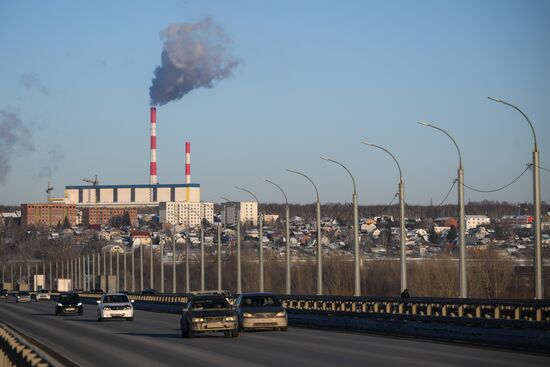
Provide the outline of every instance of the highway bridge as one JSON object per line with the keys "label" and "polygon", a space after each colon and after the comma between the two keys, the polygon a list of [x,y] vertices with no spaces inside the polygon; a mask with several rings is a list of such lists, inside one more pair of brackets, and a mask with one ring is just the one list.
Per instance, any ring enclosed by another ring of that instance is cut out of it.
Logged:
{"label": "highway bridge", "polygon": [[532,353],[457,343],[376,335],[364,333],[321,330],[309,328],[289,327],[288,332],[244,332],[234,339],[216,335],[206,335],[191,339],[181,339],[178,314],[136,310],[134,322],[122,321],[97,322],[96,305],[85,304],[84,316],[54,316],[54,302],[18,304],[11,298],[0,301],[0,320],[25,337],[42,352],[66,366],[172,366],[177,365],[198,366],[355,366],[550,366],[550,355]]}

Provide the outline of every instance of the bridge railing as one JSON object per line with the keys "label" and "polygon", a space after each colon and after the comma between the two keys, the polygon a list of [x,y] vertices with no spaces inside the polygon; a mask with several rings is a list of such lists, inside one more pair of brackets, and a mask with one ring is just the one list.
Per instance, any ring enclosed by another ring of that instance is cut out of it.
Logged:
{"label": "bridge railing", "polygon": [[23,367],[30,366],[41,367],[54,366],[52,364],[39,354],[35,347],[26,341],[14,331],[6,325],[0,322],[0,366],[3,367]]}
{"label": "bridge railing", "polygon": [[[513,321],[527,323],[524,325],[539,325],[550,329],[550,300],[498,300],[420,297],[414,298],[380,297],[356,297],[301,295],[278,295],[286,309],[290,312],[301,313],[356,316],[367,316],[391,318],[404,318],[425,320],[444,319],[453,319],[457,321],[491,320],[495,322],[500,321]],[[193,294],[161,294],[151,295],[129,294],[129,298],[139,302],[144,302],[166,304],[186,304]],[[101,295],[83,294],[84,297],[99,298]],[[232,304],[236,296],[231,294],[228,298]]]}

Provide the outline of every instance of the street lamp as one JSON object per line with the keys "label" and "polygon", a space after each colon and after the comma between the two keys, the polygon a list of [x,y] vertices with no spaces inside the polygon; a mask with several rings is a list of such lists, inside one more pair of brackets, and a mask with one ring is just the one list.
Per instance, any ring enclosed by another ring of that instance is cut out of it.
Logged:
{"label": "street lamp", "polygon": [[361,296],[360,279],[360,256],[359,245],[358,222],[358,201],[355,180],[349,169],[339,162],[332,159],[321,156],[320,158],[326,161],[334,163],[340,166],[345,169],[350,176],[352,180],[353,186],[353,216],[354,238],[354,275],[355,279],[354,290],[354,296]]}
{"label": "street lamp", "polygon": [[316,216],[317,238],[317,295],[323,295],[323,286],[322,265],[321,228],[321,214],[319,193],[317,187],[313,181],[305,174],[301,172],[295,170],[285,169],[289,172],[297,174],[302,176],[306,178],[313,186],[315,190],[316,194]]}
{"label": "street lamp", "polygon": [[507,105],[522,114],[522,115],[528,123],[531,129],[533,136],[534,146],[532,155],[533,173],[533,196],[534,216],[534,220],[535,254],[534,264],[535,272],[535,299],[544,299],[542,280],[542,256],[541,233],[541,226],[540,222],[541,214],[540,175],[539,155],[535,131],[533,126],[526,114],[522,110],[510,103],[493,97],[488,97],[490,100]]}
{"label": "street lamp", "polygon": [[395,162],[397,166],[399,173],[399,182],[398,186],[399,194],[400,216],[400,241],[401,245],[400,249],[401,275],[401,292],[407,289],[407,276],[406,253],[406,247],[405,224],[405,209],[404,186],[402,172],[401,168],[395,156],[388,150],[381,146],[363,141],[362,143],[369,146],[380,149],[390,155]]}
{"label": "street lamp", "polygon": [[256,195],[255,195],[249,190],[245,188],[235,186],[235,188],[242,191],[246,192],[253,196],[257,203],[259,222],[258,220],[259,232],[259,253],[260,275],[260,292],[264,292],[264,268],[263,245],[263,221],[262,214],[260,210],[260,204],[258,199]]}
{"label": "street lamp", "polygon": [[[237,262],[237,294],[242,294],[242,278],[241,257],[241,245],[240,230],[241,220],[240,207],[240,203],[236,202],[225,197],[220,197],[226,201],[232,203],[236,206],[236,240]],[[224,213],[224,222],[226,222],[226,213]]]}
{"label": "street lamp", "polygon": [[291,294],[291,274],[290,253],[290,242],[289,244],[290,239],[289,218],[289,209],[287,197],[285,193],[281,187],[276,183],[264,178],[265,181],[275,186],[280,190],[283,195],[285,199],[286,206],[285,207],[286,229],[286,294]]}
{"label": "street lamp", "polygon": [[435,129],[443,133],[449,137],[455,146],[459,159],[459,165],[457,174],[458,190],[459,212],[459,263],[460,285],[460,298],[467,298],[467,281],[465,245],[465,228],[466,230],[465,221],[464,198],[464,173],[461,154],[459,147],[453,137],[446,131],[438,127],[428,123],[422,122],[417,122],[421,125]]}
{"label": "street lamp", "polygon": [[[202,224],[202,215],[192,208],[191,209],[188,205],[188,209],[189,209],[193,212],[199,217],[200,233],[201,256],[200,278],[201,292],[205,292],[205,274],[204,253],[204,230]],[[188,214],[188,224],[190,219]]]}

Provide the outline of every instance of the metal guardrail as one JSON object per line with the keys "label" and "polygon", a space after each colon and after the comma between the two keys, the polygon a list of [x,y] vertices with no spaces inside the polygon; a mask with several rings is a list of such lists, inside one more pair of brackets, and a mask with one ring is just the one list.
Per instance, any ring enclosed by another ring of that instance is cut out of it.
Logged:
{"label": "metal guardrail", "polygon": [[[458,321],[491,320],[495,322],[505,321],[522,322],[525,326],[534,325],[539,325],[550,329],[550,300],[497,300],[475,299],[441,298],[424,298],[352,297],[301,295],[278,295],[287,310],[297,313],[301,312],[313,314],[356,316],[378,316],[388,318],[413,318],[418,320],[451,319]],[[163,294],[151,295],[129,294],[129,298],[141,302],[177,304],[186,304],[193,294]],[[82,294],[83,297],[99,298],[101,295],[87,294]],[[230,302],[234,301],[234,297],[230,297]]]}
{"label": "metal guardrail", "polygon": [[24,340],[14,331],[6,325],[0,322],[0,367],[25,367],[29,366],[40,367],[45,367],[52,366],[52,364],[39,354],[34,347]]}

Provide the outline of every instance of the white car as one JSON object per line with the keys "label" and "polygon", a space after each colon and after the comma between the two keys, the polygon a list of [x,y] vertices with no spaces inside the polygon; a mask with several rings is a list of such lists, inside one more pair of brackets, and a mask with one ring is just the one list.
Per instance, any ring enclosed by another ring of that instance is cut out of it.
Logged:
{"label": "white car", "polygon": [[49,301],[51,300],[51,296],[49,291],[45,289],[41,289],[36,293],[35,298],[37,302],[41,300],[45,300]]}
{"label": "white car", "polygon": [[133,321],[134,311],[132,303],[134,302],[129,300],[127,295],[122,293],[108,293],[103,295],[102,295],[101,299],[97,301],[98,307],[97,313],[98,321],[115,318],[123,318],[129,321]]}

